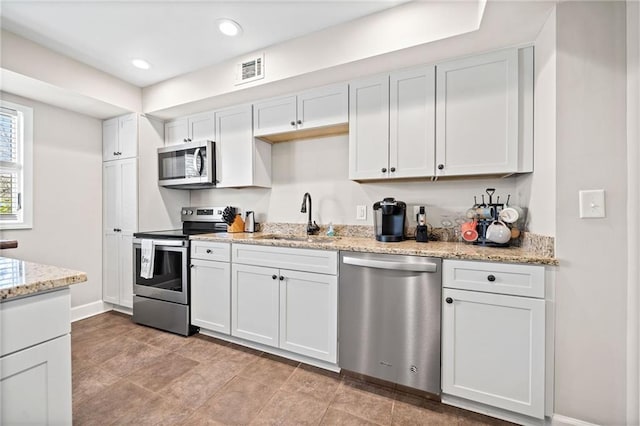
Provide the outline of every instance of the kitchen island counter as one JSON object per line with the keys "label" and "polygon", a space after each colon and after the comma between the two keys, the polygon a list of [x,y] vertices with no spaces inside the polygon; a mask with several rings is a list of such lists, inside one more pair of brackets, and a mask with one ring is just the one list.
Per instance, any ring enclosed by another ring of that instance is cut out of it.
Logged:
{"label": "kitchen island counter", "polygon": [[212,241],[288,247],[375,253],[426,256],[448,259],[458,259],[546,265],[559,265],[556,258],[519,247],[496,248],[479,246],[466,243],[431,241],[427,243],[421,243],[411,240],[390,243],[377,241],[371,238],[340,236],[333,237],[319,236],[306,237],[301,235],[248,233],[216,233],[190,236],[192,240]]}
{"label": "kitchen island counter", "polygon": [[3,302],[14,298],[36,294],[53,290],[75,284],[87,281],[87,275],[83,272],[68,269],[54,266],[41,264],[5,257],[0,257],[0,301]]}

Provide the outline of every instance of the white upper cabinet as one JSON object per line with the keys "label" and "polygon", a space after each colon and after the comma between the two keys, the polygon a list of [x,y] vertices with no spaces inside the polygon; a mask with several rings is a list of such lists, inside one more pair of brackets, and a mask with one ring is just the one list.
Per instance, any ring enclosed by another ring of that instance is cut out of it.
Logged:
{"label": "white upper cabinet", "polygon": [[137,156],[137,133],[138,135],[137,116],[134,112],[133,113],[103,121],[103,161],[107,161],[128,158],[132,158]]}
{"label": "white upper cabinet", "polygon": [[165,123],[165,146],[179,144],[192,141],[214,140],[215,132],[214,112],[204,112],[173,120]]}
{"label": "white upper cabinet", "polygon": [[350,103],[349,148],[350,165],[349,178],[356,180],[418,177],[429,177],[434,175],[434,112],[435,72],[433,66],[428,66],[356,81],[350,84]]}
{"label": "white upper cabinet", "polygon": [[217,187],[221,188],[228,187],[241,187],[252,186],[271,187],[271,145],[266,142],[254,139],[252,131],[252,109],[251,104],[215,112],[215,135]]}
{"label": "white upper cabinet", "polygon": [[342,133],[346,133],[348,118],[348,84],[338,84],[314,89],[294,95],[266,100],[254,103],[254,135],[274,142],[290,140],[300,138]]}
{"label": "white upper cabinet", "polygon": [[506,174],[532,171],[532,128],[533,48],[519,49],[509,49],[472,57],[440,63],[437,68],[436,141],[436,176],[449,176],[495,174]]}

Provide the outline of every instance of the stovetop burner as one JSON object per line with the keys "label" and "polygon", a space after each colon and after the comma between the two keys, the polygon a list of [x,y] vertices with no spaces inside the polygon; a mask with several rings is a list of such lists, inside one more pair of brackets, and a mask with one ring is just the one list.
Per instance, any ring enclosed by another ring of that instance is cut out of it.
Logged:
{"label": "stovetop burner", "polygon": [[227,232],[227,224],[222,221],[222,213],[225,207],[183,207],[182,212],[183,228],[179,229],[156,231],[151,231],[139,232],[134,234],[134,238],[161,239],[188,240],[190,235],[213,233]]}

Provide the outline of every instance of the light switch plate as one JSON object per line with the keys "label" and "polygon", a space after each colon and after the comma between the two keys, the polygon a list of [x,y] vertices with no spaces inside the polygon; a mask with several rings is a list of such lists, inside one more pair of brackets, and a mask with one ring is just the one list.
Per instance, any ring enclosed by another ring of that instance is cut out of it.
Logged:
{"label": "light switch plate", "polygon": [[366,215],[367,211],[366,209],[366,205],[357,205],[356,218],[356,220],[366,220]]}
{"label": "light switch plate", "polygon": [[605,190],[581,190],[579,193],[579,210],[580,218],[605,218]]}

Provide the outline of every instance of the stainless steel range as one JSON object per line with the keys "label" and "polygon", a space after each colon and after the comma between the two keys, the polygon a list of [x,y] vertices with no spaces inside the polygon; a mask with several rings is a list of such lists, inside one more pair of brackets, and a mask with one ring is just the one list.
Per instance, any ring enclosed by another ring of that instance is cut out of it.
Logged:
{"label": "stainless steel range", "polygon": [[[227,226],[222,217],[225,207],[183,207],[182,214],[183,229],[135,233],[133,242],[134,270],[134,287],[133,322],[184,335],[191,335],[198,329],[190,324],[190,245],[189,236],[204,233],[227,232]],[[151,267],[145,270],[145,263],[152,257]],[[145,260],[145,253],[151,255]]]}

